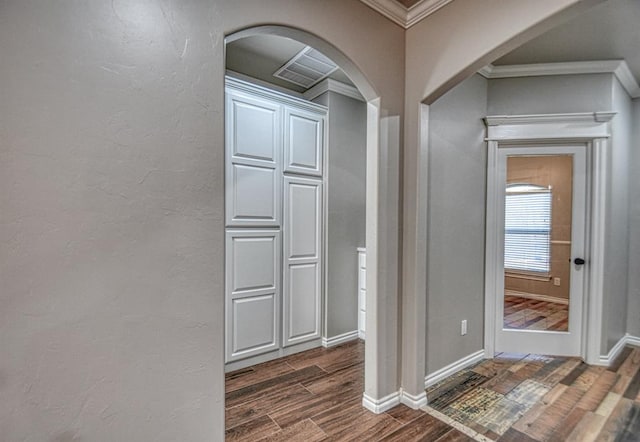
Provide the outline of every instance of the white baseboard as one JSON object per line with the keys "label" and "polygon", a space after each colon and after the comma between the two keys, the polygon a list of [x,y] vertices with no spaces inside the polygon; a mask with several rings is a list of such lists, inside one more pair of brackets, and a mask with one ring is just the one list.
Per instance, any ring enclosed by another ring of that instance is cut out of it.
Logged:
{"label": "white baseboard", "polygon": [[384,412],[392,408],[400,403],[400,392],[395,392],[391,394],[379,399],[372,398],[365,393],[363,395],[363,401],[362,403],[363,407],[374,413],[379,414]]}
{"label": "white baseboard", "polygon": [[514,291],[510,290],[506,290],[504,295],[507,295],[536,300],[554,303],[566,305],[570,304],[568,299],[559,298],[547,295],[535,294]]}
{"label": "white baseboard", "polygon": [[480,350],[465,357],[426,376],[425,381],[425,389],[465,368],[478,362],[485,358],[485,350]]}
{"label": "white baseboard", "polygon": [[359,334],[358,330],[355,330],[328,338],[322,337],[322,346],[326,348],[331,347],[350,341],[355,340],[359,338]]}
{"label": "white baseboard", "polygon": [[626,345],[640,346],[640,337],[632,336],[627,333],[613,346],[607,355],[600,355],[599,359],[595,365],[606,366],[610,366],[619,355],[622,351]]}
{"label": "white baseboard", "polygon": [[626,344],[629,345],[640,347],[640,337],[628,335],[627,333],[626,338]]}
{"label": "white baseboard", "polygon": [[416,396],[410,394],[403,390],[401,390],[400,395],[400,402],[408,407],[416,410],[421,408],[427,405],[427,398],[425,390],[420,394]]}

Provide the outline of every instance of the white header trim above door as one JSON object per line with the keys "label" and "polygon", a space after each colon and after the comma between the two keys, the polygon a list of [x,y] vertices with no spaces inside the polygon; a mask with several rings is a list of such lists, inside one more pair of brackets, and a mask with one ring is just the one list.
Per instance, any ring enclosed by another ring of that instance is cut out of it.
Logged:
{"label": "white header trim above door", "polygon": [[578,114],[564,114],[489,116],[484,119],[487,126],[488,167],[487,182],[485,293],[485,357],[492,358],[495,352],[495,328],[496,320],[494,307],[496,300],[498,250],[499,232],[496,214],[498,202],[496,196],[497,192],[498,149],[504,145],[518,143],[570,142],[585,143],[590,151],[590,177],[587,195],[590,207],[590,223],[587,227],[587,246],[590,269],[585,300],[586,308],[584,314],[582,356],[588,364],[596,364],[601,360],[600,347],[603,324],[603,296],[604,250],[606,229],[605,220],[605,202],[608,177],[608,151],[610,147],[609,139],[611,130],[609,121],[615,116],[615,112],[594,112]]}

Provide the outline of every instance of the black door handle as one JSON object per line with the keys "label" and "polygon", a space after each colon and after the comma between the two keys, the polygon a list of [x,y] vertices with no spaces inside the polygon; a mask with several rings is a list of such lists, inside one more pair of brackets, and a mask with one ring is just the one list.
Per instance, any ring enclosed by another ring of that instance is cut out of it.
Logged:
{"label": "black door handle", "polygon": [[581,258],[575,258],[574,260],[574,264],[579,265],[583,265],[585,264],[585,260]]}

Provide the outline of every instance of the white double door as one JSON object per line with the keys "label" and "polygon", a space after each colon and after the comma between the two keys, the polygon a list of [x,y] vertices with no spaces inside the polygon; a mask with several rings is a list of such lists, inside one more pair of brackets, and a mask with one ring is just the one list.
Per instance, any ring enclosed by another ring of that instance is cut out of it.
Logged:
{"label": "white double door", "polygon": [[270,352],[319,338],[321,334],[323,197],[322,161],[324,137],[325,110],[307,103],[282,101],[282,96],[270,97],[268,91],[240,83],[230,82],[239,88],[227,87],[226,166],[226,363]]}

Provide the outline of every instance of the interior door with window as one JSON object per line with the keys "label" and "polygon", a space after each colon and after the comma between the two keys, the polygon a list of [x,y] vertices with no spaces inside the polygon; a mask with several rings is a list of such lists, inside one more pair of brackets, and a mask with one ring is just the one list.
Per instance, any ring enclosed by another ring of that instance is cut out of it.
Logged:
{"label": "interior door with window", "polygon": [[508,352],[576,356],[581,355],[581,345],[583,314],[583,291],[585,278],[586,188],[586,145],[569,146],[517,147],[501,147],[498,151],[498,170],[500,186],[497,204],[500,236],[499,266],[504,276],[499,279],[496,307],[496,337],[495,348],[497,352]]}

